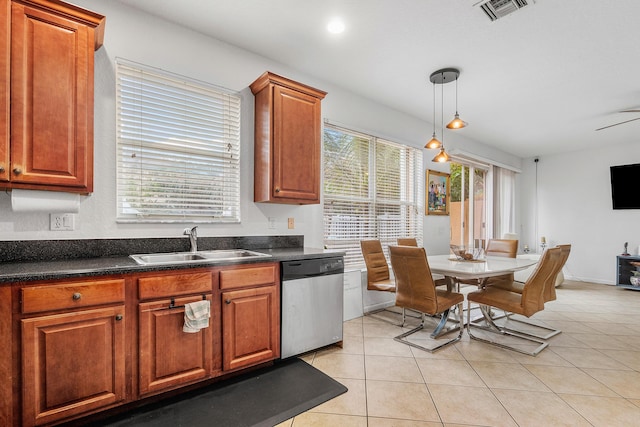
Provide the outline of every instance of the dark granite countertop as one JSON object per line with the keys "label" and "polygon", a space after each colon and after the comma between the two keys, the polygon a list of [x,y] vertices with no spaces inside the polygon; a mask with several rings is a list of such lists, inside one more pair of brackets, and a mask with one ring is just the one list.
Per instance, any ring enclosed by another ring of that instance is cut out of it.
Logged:
{"label": "dark granite countertop", "polygon": [[[270,247],[263,248],[255,247],[264,243],[264,238],[259,238],[257,242],[244,240],[243,245],[235,245],[231,242],[225,245],[216,245],[216,249],[227,249],[233,246],[271,255],[271,257],[255,258],[248,260],[199,262],[195,263],[151,265],[140,265],[127,255],[119,254],[116,250],[97,253],[87,251],[88,243],[84,241],[67,242],[65,246],[81,247],[89,256],[82,257],[78,251],[69,251],[63,259],[50,259],[45,255],[16,257],[4,260],[0,259],[0,285],[15,282],[50,280],[91,276],[122,274],[156,271],[179,270],[226,265],[244,264],[273,261],[277,262],[291,260],[343,256],[344,252],[327,251],[322,249],[297,246],[302,240],[294,240],[292,245],[288,237],[289,244],[282,244],[277,238],[268,240]],[[167,247],[166,239],[162,239],[165,246],[156,250],[146,243],[143,250],[124,253],[184,252],[184,248]],[[59,253],[60,242],[56,242],[42,253]],[[47,243],[31,244],[39,250]],[[108,246],[111,242],[100,241],[100,247]],[[141,249],[140,242],[136,241],[135,249]],[[117,245],[121,247],[123,243],[117,239]],[[203,250],[214,249],[210,246],[202,248]],[[22,252],[29,252],[21,247]]]}

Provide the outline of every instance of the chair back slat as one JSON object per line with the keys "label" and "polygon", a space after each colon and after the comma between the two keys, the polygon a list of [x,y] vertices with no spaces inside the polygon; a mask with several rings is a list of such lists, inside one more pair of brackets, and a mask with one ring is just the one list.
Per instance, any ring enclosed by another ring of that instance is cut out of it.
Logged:
{"label": "chair back slat", "polygon": [[400,246],[413,246],[417,247],[418,246],[416,238],[398,238],[397,240],[397,244]]}
{"label": "chair back slat", "polygon": [[564,244],[556,246],[561,249],[561,255],[555,272],[552,281],[551,286],[545,288],[545,302],[556,300],[555,284],[557,276],[562,270],[570,254],[571,248],[571,244]]}
{"label": "chair back slat", "polygon": [[550,281],[555,279],[554,271],[555,272],[561,256],[561,249],[556,247],[545,250],[534,271],[524,284],[521,301],[521,305],[523,310],[523,314],[528,317],[535,313],[544,309],[545,295],[545,288],[554,284]]}
{"label": "chair back slat", "polygon": [[396,305],[429,314],[434,314],[438,313],[437,293],[430,268],[428,264],[424,248],[404,246],[390,246],[390,254],[391,262],[396,282]]}
{"label": "chair back slat", "polygon": [[367,284],[382,281],[390,279],[390,273],[386,258],[385,258],[381,243],[379,240],[361,240],[361,248],[367,270]]}
{"label": "chair back slat", "polygon": [[485,255],[490,256],[494,256],[516,258],[517,251],[518,245],[518,240],[504,239],[490,239],[487,243],[485,250]]}

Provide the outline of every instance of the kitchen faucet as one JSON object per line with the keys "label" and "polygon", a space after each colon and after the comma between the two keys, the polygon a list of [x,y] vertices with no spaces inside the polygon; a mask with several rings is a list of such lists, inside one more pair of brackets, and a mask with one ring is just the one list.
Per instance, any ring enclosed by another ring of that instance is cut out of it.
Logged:
{"label": "kitchen faucet", "polygon": [[191,228],[185,228],[183,232],[184,235],[188,235],[189,236],[190,244],[190,252],[194,253],[197,252],[197,226],[195,226]]}

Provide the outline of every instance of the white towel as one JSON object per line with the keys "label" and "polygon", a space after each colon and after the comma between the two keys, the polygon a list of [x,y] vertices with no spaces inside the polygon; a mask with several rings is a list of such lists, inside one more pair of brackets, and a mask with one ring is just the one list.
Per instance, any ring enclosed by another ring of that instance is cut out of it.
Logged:
{"label": "white towel", "polygon": [[185,304],[184,311],[184,319],[183,332],[190,333],[197,333],[203,328],[209,327],[210,307],[210,301],[206,300],[201,301]]}

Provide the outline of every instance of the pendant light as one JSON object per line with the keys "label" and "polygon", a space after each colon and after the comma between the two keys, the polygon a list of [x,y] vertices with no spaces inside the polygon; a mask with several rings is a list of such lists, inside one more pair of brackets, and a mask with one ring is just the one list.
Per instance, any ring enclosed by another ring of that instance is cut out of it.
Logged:
{"label": "pendant light", "polygon": [[458,83],[457,84],[459,73],[458,71],[455,78],[456,88],[455,92],[456,100],[456,111],[454,117],[452,121],[448,123],[446,127],[449,129],[458,129],[463,128],[467,126],[467,123],[462,120],[459,118],[458,107],[458,87],[457,89]]}
{"label": "pendant light", "polygon": [[436,83],[432,82],[433,92],[433,133],[432,137],[425,146],[425,148],[430,149],[438,149],[442,147],[442,142],[436,138],[436,126],[435,122],[436,118],[436,113],[435,84]]}
{"label": "pendant light", "polygon": [[[431,160],[434,162],[444,163],[449,161],[450,160],[449,156],[446,152],[444,146],[444,142],[442,142],[439,153]],[[444,141],[443,113],[442,115],[441,113],[441,123],[442,141]],[[441,111],[443,111],[443,89],[442,87],[441,94]],[[443,78],[442,75],[441,78]]]}
{"label": "pendant light", "polygon": [[[438,148],[440,149],[439,153],[431,160],[434,162],[446,162],[450,161],[450,156],[446,153],[444,145],[444,125],[443,121],[444,111],[443,112],[444,104],[444,90],[442,87],[441,94],[441,141],[436,140],[435,125],[435,84],[443,85],[455,80],[456,84],[456,109],[455,118],[446,127],[449,129],[458,129],[467,126],[467,123],[460,119],[457,109],[457,82],[460,72],[457,68],[444,68],[433,72],[430,76],[430,80],[434,86],[434,130],[432,139],[425,146],[425,148]],[[435,143],[430,145],[434,140],[440,143],[439,147]]]}
{"label": "pendant light", "polygon": [[[435,101],[435,84],[439,84],[442,85],[454,79],[457,75],[457,69],[447,68],[445,69],[441,69],[434,72],[430,75],[430,80],[434,86],[434,103]],[[439,162],[441,163],[449,161],[449,157],[444,148],[444,137],[443,114],[443,87],[441,87],[441,132],[442,140],[439,153],[431,160],[434,162]],[[435,134],[435,107],[434,109],[434,136]]]}

